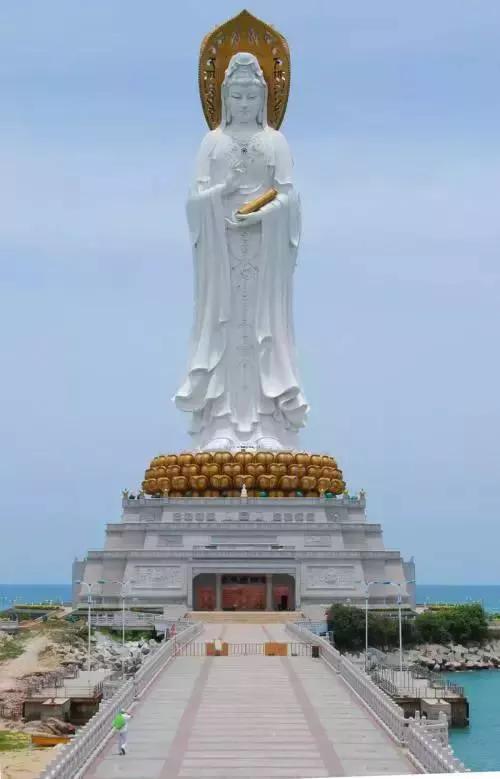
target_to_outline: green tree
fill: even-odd
[[[357,607],[333,604],[327,612],[327,621],[329,630],[333,630],[335,645],[341,651],[359,651],[365,648],[365,611]],[[378,613],[370,610],[368,618],[369,646],[387,650],[399,645],[399,635],[397,615],[395,613],[391,616],[386,613]],[[406,643],[410,643],[414,635],[413,627],[403,622],[403,637]]]
[[[362,649],[364,645],[365,617],[363,611],[355,607],[345,606],[341,604],[333,604],[327,612],[327,621],[329,630],[333,630],[334,634],[335,646],[341,651],[358,651]]]
[[[488,636],[488,622],[486,614],[481,604],[464,604],[443,608],[436,611],[427,611],[417,616],[415,623],[417,635],[420,641],[445,644],[452,641],[456,643],[467,643],[471,641],[482,641]]]
[[[442,613],[430,611],[426,611],[416,617],[415,623],[418,641],[422,642],[446,644],[452,639]]]

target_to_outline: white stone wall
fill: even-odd
[[[134,579],[129,596],[142,604],[176,603],[183,602],[191,606],[193,577],[198,573],[288,573],[295,577],[297,603],[316,603],[339,601],[363,602],[366,582],[374,580],[405,581],[406,576],[400,554],[384,550],[381,525],[366,522],[364,499],[296,499],[206,499],[160,499],[124,500],[121,523],[107,525],[105,550],[88,553],[83,576],[86,581]],[[101,592],[105,601],[113,602],[119,595],[119,585],[106,584]],[[396,588],[385,589],[382,596],[392,603],[396,597]],[[370,591],[371,598],[379,598],[376,588]]]

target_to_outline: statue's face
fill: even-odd
[[[254,123],[257,119],[261,107],[262,91],[257,85],[240,83],[235,83],[230,85],[227,100],[233,124],[245,124]]]

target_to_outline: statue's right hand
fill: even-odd
[[[227,195],[231,194],[239,188],[240,184],[240,179],[242,171],[238,165],[234,165],[231,169],[223,184],[223,193]]]

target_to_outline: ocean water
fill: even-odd
[[[500,585],[441,585],[417,584],[417,603],[421,604],[430,603],[458,603],[481,602],[486,611],[493,612],[500,611]]]
[[[417,584],[417,603],[435,603],[450,602],[454,603],[481,602],[486,610],[500,612],[500,585],[439,585]],[[20,602],[60,601],[67,602],[71,600],[71,584],[0,584],[0,609],[5,608],[15,601]]]
[[[499,705],[500,695],[500,670],[486,670],[482,671],[458,672],[447,675],[450,681],[463,686],[470,705],[470,724],[468,728],[454,728],[450,730],[450,741],[456,755],[465,763],[466,767],[476,771],[500,771],[500,709]]]
[[[500,611],[500,585],[494,584],[417,584],[417,603],[460,603],[481,602],[488,611]],[[58,602],[71,601],[71,584],[0,584],[0,608],[6,608],[16,601],[20,603],[28,603],[52,600]]]
[[[63,602],[71,602],[71,584],[4,584],[0,583],[0,610],[4,609],[15,603],[36,603],[46,601],[52,601],[56,603]]]

